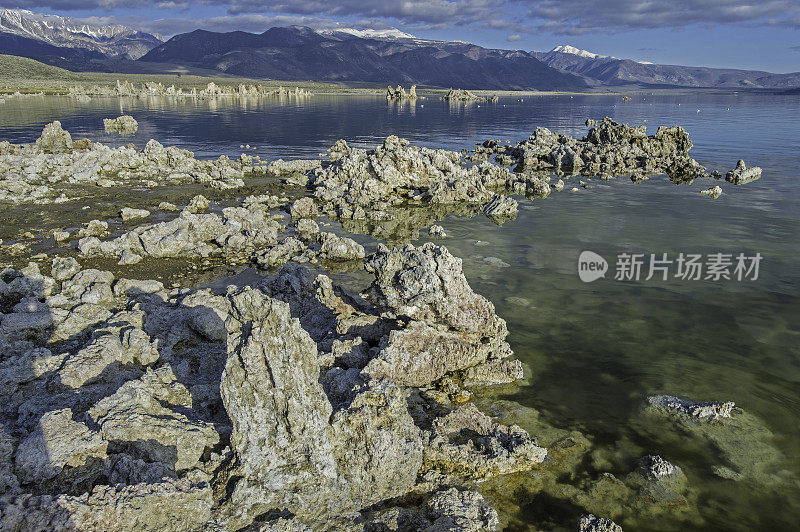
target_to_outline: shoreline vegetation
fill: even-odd
[[[353,239],[373,222],[397,222],[410,235],[427,228],[432,239],[447,238],[436,223],[450,213],[487,217],[498,224],[517,216],[516,194],[536,198],[589,188],[591,180],[627,176],[637,184],[664,173],[676,184],[724,179],[689,157],[692,142],[682,127],[662,127],[654,134],[607,119],[587,121],[587,136],[576,140],[541,127],[515,146],[488,139],[472,151],[459,152],[416,146],[394,135],[372,150],[353,148],[340,139],[319,159],[262,161],[250,155],[202,161],[186,150],[149,141],[143,150],[130,146],[111,148],[87,139],[75,139],[56,122],[47,125],[34,145],[0,144],[0,200],[4,205],[85,203],[108,188],[157,189],[177,184],[205,187],[208,195],[255,189],[261,192],[218,204],[199,194],[176,203],[119,205],[120,226],[96,218],[75,231],[60,226],[1,246],[19,264],[0,272],[0,340],[6,348],[0,367],[0,480],[3,529],[103,529],[120,522],[138,530],[239,530],[252,526],[262,530],[498,530],[501,516],[481,492],[481,483],[533,469],[588,513],[571,516],[582,531],[618,530],[620,500],[638,511],[631,521],[657,519],[675,509],[689,514],[698,497],[681,468],[656,455],[640,456],[625,478],[603,477],[591,488],[607,494],[590,502],[579,487],[565,488],[557,480],[586,455],[587,436],[543,424],[536,437],[517,425],[500,423],[476,407],[476,399],[525,379],[526,369],[506,341],[509,329],[490,301],[471,290],[460,261],[438,242],[390,247]],[[777,480],[766,472],[779,453],[767,443],[767,430],[731,402],[697,402],[670,396],[652,396],[641,409],[663,427],[704,437],[735,470],[719,469],[726,478],[772,486]],[[170,287],[143,272],[162,274],[171,264],[213,272],[213,265],[239,263],[264,271],[257,283],[232,283],[218,290],[196,288],[187,274]],[[724,177],[735,186],[760,177],[760,169],[739,163]],[[136,126],[129,116],[105,122],[120,135]],[[357,291],[332,280],[334,274],[362,280]],[[347,236],[327,229],[326,219],[339,222]],[[741,449],[761,449],[756,457]]]

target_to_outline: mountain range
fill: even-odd
[[[306,27],[274,27],[261,34],[240,32],[218,33],[201,30],[175,36],[144,55],[140,60],[164,63],[180,63],[232,74],[288,80],[347,81],[378,83],[420,84],[443,87],[462,87],[492,89],[565,89],[586,88],[586,82],[577,75],[556,70],[544,64],[529,52],[487,49],[468,43],[431,41],[392,34],[386,37],[362,36],[345,31],[318,32]]]
[[[271,28],[260,34],[238,31],[221,33],[199,30],[176,35],[166,41],[161,37],[119,25],[92,24],[64,17],[36,14],[29,11],[4,9],[0,13],[0,53],[23,56],[75,71],[152,72],[169,71],[177,68],[239,76],[285,80],[307,80],[377,84],[417,84],[445,88],[496,89],[579,90],[627,87],[681,87],[735,89],[789,89],[800,86],[800,73],[779,74],[757,71],[653,64],[601,55],[566,45],[558,46],[548,52],[490,49],[468,43],[422,39],[396,29],[370,30],[345,28],[320,30],[297,26]]]
[[[611,85],[617,86],[629,84],[652,86],[741,89],[767,88],[771,89],[796,87],[800,86],[800,72],[789,74],[777,74],[761,71],[668,65],[663,65],[618,58],[596,54],[569,46],[559,46],[548,52],[534,52],[535,56],[546,64],[561,71],[575,74],[584,77],[590,84]]]
[[[110,58],[137,59],[165,40],[160,36],[142,32],[120,25],[91,24],[70,18],[53,15],[41,15],[25,10],[0,9],[0,32],[45,43],[58,48],[86,50],[99,53]]]

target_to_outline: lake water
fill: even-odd
[[[564,191],[542,200],[520,199],[520,216],[498,227],[483,217],[447,216],[441,223],[450,237],[440,242],[464,261],[465,272],[474,290],[490,299],[509,324],[511,346],[531,371],[526,384],[490,392],[477,401],[503,421],[514,421],[573,459],[481,486],[499,509],[510,530],[574,530],[580,514],[590,511],[611,517],[629,530],[796,530],[800,507],[800,137],[800,97],[744,94],[636,94],[628,103],[613,95],[507,97],[494,104],[449,105],[436,99],[389,105],[382,97],[318,95],[298,103],[258,102],[230,104],[196,101],[94,99],[88,105],[57,97],[13,99],[0,106],[0,141],[33,142],[47,122],[58,119],[74,138],[85,137],[111,144],[133,142],[141,146],[150,138],[186,148],[202,156],[256,154],[265,159],[318,156],[340,137],[358,147],[372,147],[392,133],[424,146],[462,150],[490,137],[517,143],[539,126],[582,137],[586,118],[612,117],[621,122],[647,125],[651,134],[658,125],[683,125],[695,143],[692,154],[702,165],[725,172],[740,159],[763,168],[763,179],[740,187],[707,179],[677,186],[660,175],[636,186],[627,179],[588,180],[588,189],[571,192],[579,178],[570,178]],[[641,413],[648,396],[663,393],[698,400],[733,400],[758,424],[729,439],[711,437]],[[682,253],[762,256],[757,280],[683,280],[659,276],[645,281],[650,253],[675,259]],[[630,499],[627,488],[612,486],[635,470],[639,456],[656,453],[682,468],[687,477],[686,505],[658,511]],[[595,251],[609,262],[607,277],[585,284],[577,276],[577,259],[582,250]],[[102,118],[131,114],[140,122],[134,137],[111,137],[102,130]],[[618,254],[645,254],[641,280],[614,280]],[[399,242],[408,237],[387,226],[357,228]],[[725,193],[716,201],[698,193],[718,183]],[[565,443],[574,429],[583,434],[573,453]],[[507,266],[483,260],[488,257],[500,258]],[[747,469],[748,457],[760,464]],[[413,234],[414,244],[428,239]]]

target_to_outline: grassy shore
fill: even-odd
[[[133,74],[82,72],[73,72],[26,58],[0,54],[0,93],[12,93],[18,91],[22,93],[34,93],[57,94],[66,93],[71,86],[114,86],[118,80],[140,85],[146,82],[157,82],[167,86],[173,85],[181,89],[204,88],[211,82],[221,86],[231,86],[243,83],[277,88],[281,86],[288,88],[298,87],[315,92],[378,92],[377,88],[355,88],[333,83],[306,81],[286,81],[255,79],[235,77],[172,73],[168,74]]]

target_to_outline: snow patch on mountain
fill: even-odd
[[[568,45],[559,45],[552,49],[551,52],[571,54],[576,55],[580,57],[592,59],[605,58],[609,58],[609,56],[600,55]]]
[[[377,30],[377,29],[337,28],[333,29],[318,31],[322,34],[329,34],[342,33],[352,35],[360,38],[385,40],[408,39],[417,39],[414,35],[402,31],[396,28],[390,28]]]

